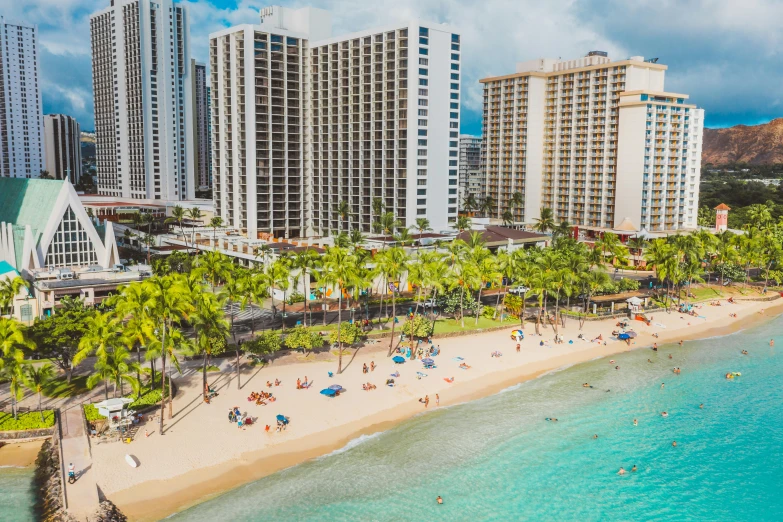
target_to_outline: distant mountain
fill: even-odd
[[[704,129],[702,164],[724,165],[735,163],[744,163],[752,165],[778,164],[783,163],[783,118],[777,118],[765,124],[751,126],[743,125],[720,129]]]

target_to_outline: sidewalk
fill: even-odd
[[[99,501],[95,479],[95,474],[92,470],[92,457],[83,417],[81,405],[75,402],[62,412],[62,447],[64,460],[63,465],[66,471],[66,478],[65,489],[68,512],[80,520],[86,520],[98,507]],[[77,481],[73,484],[67,484],[67,469],[70,463],[74,464]]]

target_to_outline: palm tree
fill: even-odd
[[[194,307],[183,276],[179,275],[169,275],[167,276],[154,276],[143,283],[149,285],[154,303],[149,314],[156,325],[156,340],[161,348],[162,367],[161,394],[162,399],[161,404],[160,433],[163,434],[163,420],[165,409],[165,402],[166,362],[166,337],[176,322],[186,318]],[[171,376],[169,376],[169,416],[172,417],[172,393]]]
[[[375,259],[377,273],[381,275],[388,284],[392,300],[392,329],[388,355],[390,356],[393,348],[394,334],[396,319],[396,294],[399,290],[399,280],[408,268],[408,257],[404,250],[400,247],[394,247],[378,254]]]
[[[341,337],[342,307],[342,297],[344,289],[349,288],[355,283],[357,267],[354,256],[345,249],[340,247],[331,247],[327,249],[323,259],[323,273],[322,280],[324,284],[335,288],[338,293],[338,328],[337,332],[338,348],[338,374],[342,373],[342,341]]]
[[[188,218],[192,221],[199,221],[202,219],[203,215],[199,207],[191,207],[187,212]],[[193,228],[191,231],[191,243],[194,245],[196,257],[198,257],[199,250],[195,243],[195,231]]]
[[[247,291],[246,286],[247,279],[241,270],[235,269],[227,275],[225,283],[220,293],[220,299],[227,302],[230,312],[230,332],[234,343],[236,356],[237,389],[241,389],[240,356],[240,346],[237,342],[235,333],[234,324],[237,308],[237,303],[241,302]]]
[[[418,232],[419,236],[418,241],[418,247],[417,252],[421,246],[422,238],[421,236],[425,233],[430,232],[434,229],[431,228],[429,220],[425,218],[417,218],[414,227]]]
[[[512,212],[509,210],[505,210],[502,214],[502,218],[504,225],[509,226],[513,225],[514,221],[514,217]]]
[[[388,236],[393,234],[396,228],[401,227],[402,223],[398,220],[392,212],[387,212],[380,215],[377,221],[373,225],[375,231],[385,236]],[[384,246],[385,248],[385,241]]]
[[[522,208],[524,204],[524,197],[521,192],[514,192],[511,197],[509,201],[509,205],[513,211],[514,208]]]
[[[394,239],[396,243],[397,243],[401,246],[408,246],[412,244],[415,240],[414,239],[407,228],[402,228],[398,233],[394,235]]]
[[[738,259],[738,253],[736,249],[736,245],[735,234],[727,230],[716,235],[714,247],[714,256],[713,263],[717,266],[722,266],[732,263]],[[720,280],[721,286],[723,286],[725,270],[721,270]]]
[[[472,273],[475,274],[475,280],[478,285],[478,291],[475,321],[475,325],[477,325],[479,316],[482,308],[481,301],[482,290],[486,284],[497,280],[502,276],[498,268],[496,258],[492,256],[489,250],[482,246],[477,246],[472,248],[469,254],[469,261],[472,265]]]
[[[131,353],[124,346],[118,346],[112,351],[107,353],[103,356],[99,357],[95,364],[94,371],[88,378],[86,383],[88,388],[91,389],[102,380],[106,382],[110,381],[114,384],[113,397],[117,397],[118,390],[124,382],[130,384],[132,390],[136,392],[140,389],[140,381],[133,375],[139,371],[138,363],[132,361]],[[106,389],[107,397],[108,400],[108,389]],[[123,392],[120,388],[120,396]]]
[[[270,294],[272,301],[271,303],[273,311],[273,315],[276,316],[276,311],[274,297],[274,289],[276,287],[283,292],[283,303],[285,303],[285,293],[288,289],[290,284],[290,269],[286,261],[279,259],[267,268],[266,274],[270,285]],[[282,319],[282,329],[285,330],[285,318]]]
[[[123,338],[124,326],[118,317],[113,312],[105,312],[90,316],[85,319],[86,330],[78,345],[78,350],[73,359],[73,366],[76,366],[88,357],[94,354],[99,358],[103,358],[115,348],[123,343]]]
[[[350,207],[347,201],[341,200],[337,205],[336,212],[338,216],[342,219],[342,221],[347,221],[349,216],[350,211]],[[338,230],[342,230],[342,222],[338,223]]]
[[[534,229],[539,232],[544,234],[552,230],[555,226],[554,216],[553,212],[551,208],[542,207],[540,210],[540,218],[534,218],[535,226],[534,224]]]
[[[675,275],[673,272],[674,266],[680,262],[676,258],[676,254],[673,246],[664,239],[655,239],[650,241],[644,255],[647,266],[653,266],[656,274],[656,278],[660,281],[668,280],[665,302],[668,307],[668,284]]]
[[[304,311],[303,324],[307,327],[307,318],[308,302],[310,291],[309,280],[308,275],[315,275],[317,278],[317,270],[321,264],[321,259],[318,253],[314,250],[310,249],[306,249],[295,254],[292,260],[291,268],[295,270],[299,270],[305,286],[304,291]]]
[[[165,219],[165,223],[176,223],[180,226],[180,231],[186,244],[187,249],[187,239],[184,233],[184,229],[183,222],[186,216],[186,212],[184,208],[178,205],[177,205],[172,208],[172,215]]]
[[[207,378],[207,367],[210,359],[214,353],[214,346],[216,341],[221,340],[225,341],[229,334],[227,322],[225,318],[222,305],[214,294],[202,293],[195,302],[195,310],[191,313],[189,320],[195,331],[195,340],[192,353],[194,355],[203,354],[202,372],[204,399],[206,400],[208,391]]]
[[[210,282],[210,287],[213,292],[218,282],[224,280],[231,268],[231,261],[226,255],[218,251],[209,251],[202,257],[195,260],[194,264],[198,270],[202,271],[206,275],[206,279]]]
[[[253,254],[255,259],[262,256],[262,261],[265,267],[266,266],[268,254],[273,251],[271,247],[267,242],[253,248]]]
[[[266,274],[253,271],[249,271],[245,273],[243,284],[243,294],[241,300],[241,309],[244,310],[250,305],[251,309],[251,333],[253,337],[255,333],[255,314],[252,309],[253,302],[260,308],[264,300],[269,294],[269,284]]]
[[[474,194],[470,193],[463,199],[462,206],[463,210],[465,210],[468,214],[472,215],[473,212],[479,208],[479,205]]]
[[[139,365],[139,372],[136,379],[141,380],[140,368],[141,358],[141,348],[147,345],[149,340],[153,338],[154,326],[150,316],[150,311],[154,303],[149,287],[143,284],[132,284],[118,288],[119,293],[108,301],[115,307],[115,312],[121,320],[125,320],[124,335],[126,342],[131,349],[136,348],[137,358]],[[154,383],[154,364],[152,377]]]
[[[494,199],[490,196],[486,196],[482,201],[480,205],[480,209],[483,214],[487,217],[491,217],[491,215],[495,209],[496,203]]]
[[[472,229],[472,223],[471,219],[465,216],[458,216],[455,223],[452,227],[456,229],[461,233],[466,230]]]
[[[423,282],[423,286],[431,289],[433,303],[437,301],[438,293],[444,292],[446,282],[449,271],[449,266],[444,260],[443,256],[434,252],[434,255],[428,259]],[[430,329],[431,335],[434,331],[436,317],[434,313],[434,306],[431,307],[432,315],[432,324]]]
[[[632,253],[637,256],[641,255],[643,250],[647,244],[647,240],[642,237],[635,236],[630,238],[628,242],[628,246]]]
[[[29,290],[27,282],[19,276],[11,277],[0,280],[0,315],[13,315],[13,305],[16,298],[23,288]]]
[[[0,372],[0,377],[9,382],[9,391],[11,402],[12,414],[15,421],[18,413],[17,405],[18,401],[22,399],[23,395],[23,391],[22,387],[24,380],[23,366],[21,360],[12,358],[6,361]]]
[[[770,207],[766,204],[752,204],[747,209],[747,214],[748,222],[745,227],[752,227],[761,229],[772,223],[772,215]]]
[[[213,229],[213,248],[217,248],[216,237],[216,233],[217,229],[224,226],[223,219],[218,216],[214,216],[210,221],[208,226]]]
[[[584,280],[583,281],[587,291],[584,308],[584,313],[580,320],[580,330],[582,329],[586,315],[589,313],[589,307],[591,302],[592,296],[609,282],[609,276],[602,267],[598,267],[598,268],[588,271]]]
[[[37,394],[38,398],[39,410],[42,422],[44,421],[44,417],[42,409],[42,392],[44,388],[48,384],[55,378],[55,373],[53,365],[48,363],[41,365],[30,364],[25,366],[25,373],[23,383],[30,391]]]
[[[560,222],[560,224],[555,226],[552,231],[553,238],[567,238],[571,236],[572,230],[572,225],[566,220],[564,220]]]

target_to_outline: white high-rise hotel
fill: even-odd
[[[428,218],[434,229],[446,227],[457,216],[459,107],[460,101],[460,36],[446,25],[414,21],[335,37],[331,35],[331,14],[320,9],[271,7],[261,10],[261,24],[236,26],[210,35],[213,160],[213,182],[216,211],[227,223],[245,231],[252,238],[264,232],[282,237],[325,235],[333,231],[355,229],[369,232],[376,217],[372,202],[378,199],[408,227],[418,218]]]
[[[485,194],[497,202],[497,216],[509,209],[518,221],[528,223],[539,217],[540,208],[552,208],[556,222],[564,220],[576,226],[599,229],[616,228],[627,219],[635,230],[664,231],[696,227],[704,111],[686,102],[688,95],[664,92],[665,65],[638,57],[612,62],[603,52],[593,52],[580,59],[566,61],[543,59],[518,64],[516,74],[484,79],[484,111],[482,160],[486,178]],[[511,208],[508,199],[517,191],[524,196],[524,206]],[[626,220],[623,229],[631,228]]]
[[[110,6],[90,16],[92,48],[98,192],[105,195],[141,199],[181,200],[194,198],[194,184],[192,91],[187,10],[169,0],[110,0]]]
[[[33,25],[10,23],[0,16],[0,176],[28,178],[37,178],[44,168],[43,143],[43,114],[38,72],[39,68],[37,36],[37,27]]]

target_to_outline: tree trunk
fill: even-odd
[[[477,307],[475,319],[475,323],[476,327],[478,325],[478,321],[479,315],[481,311],[482,306],[481,303],[482,286],[479,287],[477,301],[478,306]]]
[[[396,303],[395,294],[392,290],[392,328],[388,356],[391,356],[393,347],[394,340],[394,336],[396,321]]]
[[[559,334],[558,333],[558,329],[559,299],[559,292],[556,296],[555,309],[554,321],[552,322],[555,335]]]
[[[105,393],[105,400],[107,400],[109,399],[108,392],[108,379],[104,379],[104,381],[105,387],[104,385]]]
[[[436,316],[434,310],[434,305],[437,298],[437,289],[434,289],[433,294],[433,305],[431,308],[432,320],[432,324],[430,332],[430,336],[434,336],[434,330],[436,322]]]
[[[304,301],[303,322],[303,326],[307,328],[307,318],[308,304],[309,286],[309,282],[307,278],[307,272],[303,271],[304,275],[303,276],[303,282],[308,286],[304,290]]]
[[[237,381],[238,389],[241,389],[240,379],[241,375],[240,368],[240,349],[238,344],[235,344],[236,350],[236,361]]]
[[[161,403],[159,425],[159,431],[162,436],[164,434],[163,427],[163,419],[165,412],[165,392],[166,370],[166,351],[165,347],[166,325],[165,319],[162,324],[162,355],[161,384]]]
[[[342,352],[341,329],[341,314],[342,308],[341,304],[342,294],[342,290],[340,287],[338,297],[338,328],[337,332],[338,352],[338,369],[337,373],[340,374],[342,373]]]
[[[168,403],[169,411],[169,419],[173,418],[173,385],[172,380],[171,369],[168,380],[169,386],[168,385],[169,391]],[[171,363],[169,363],[169,364],[171,368]],[[173,359],[173,353],[172,356]],[[163,401],[163,396],[162,399]]]
[[[460,313],[461,327],[464,328],[464,312],[463,308],[464,290],[464,286],[461,286],[460,301]]]
[[[208,354],[205,350],[204,355],[202,372],[203,376],[203,394],[204,400],[206,403],[208,390],[207,385],[207,375],[206,377],[207,369],[207,364]]]
[[[137,377],[139,384],[139,388],[137,394],[137,399],[141,399],[141,367],[140,348],[140,344],[137,344],[137,360],[138,366],[137,373]]]
[[[42,424],[44,421],[44,417],[42,409],[42,395],[40,391],[38,392],[39,404],[39,411],[41,418]]]
[[[67,379],[67,383],[70,384],[71,382],[72,375],[73,371],[73,367],[72,364],[69,363],[67,368],[66,371]]]

